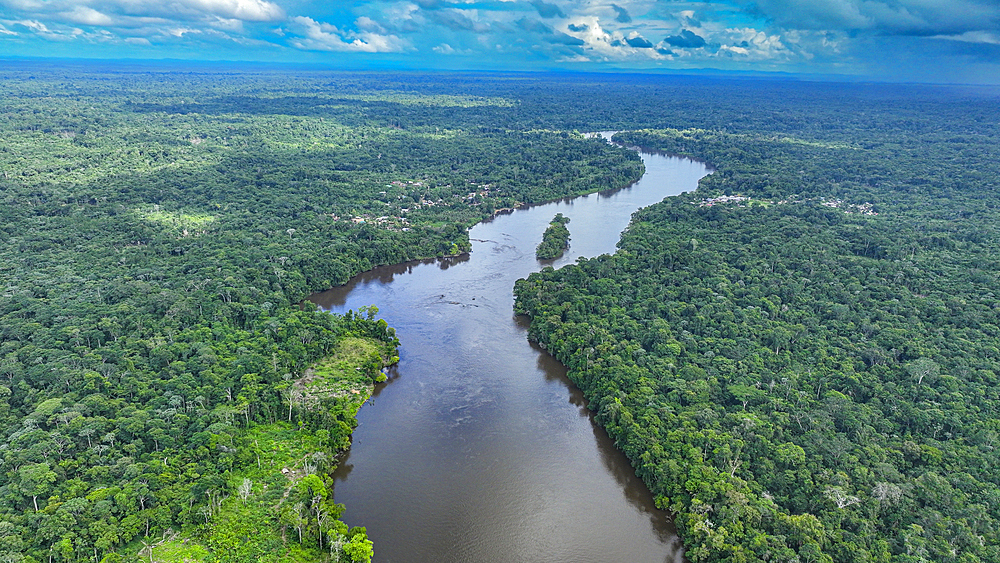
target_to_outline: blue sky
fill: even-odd
[[[367,67],[504,70],[631,70],[640,71],[709,69],[849,75],[890,80],[1000,83],[1000,0],[725,0],[702,2],[639,0],[405,0],[320,2],[305,0],[0,0],[0,56],[217,60],[316,63],[352,68]]]

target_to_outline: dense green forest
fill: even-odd
[[[531,335],[570,368],[570,376],[585,392],[593,411],[654,493],[658,505],[674,514],[691,561],[964,561],[1000,561],[1000,460],[997,456],[1000,358],[1000,288],[998,135],[995,96],[962,98],[961,90],[942,91],[939,99],[904,96],[872,106],[867,94],[846,87],[847,97],[815,111],[813,122],[798,122],[794,111],[757,130],[719,123],[714,126],[631,131],[615,137],[626,144],[703,158],[717,169],[695,191],[636,212],[616,254],[534,274],[517,285],[517,310],[531,316]]]
[[[542,241],[536,248],[536,257],[541,260],[553,260],[561,257],[568,248],[570,237],[570,233],[566,225],[571,221],[561,213],[557,213],[543,233]]]
[[[518,285],[518,308],[533,315],[531,334],[566,364],[610,433],[678,524],[692,561],[991,561],[1000,559],[1000,472],[996,471],[997,253],[997,94],[981,89],[633,75],[540,74],[348,73],[258,68],[84,65],[8,62],[0,86],[0,554],[4,561],[363,560],[371,556],[364,530],[340,524],[327,473],[349,441],[359,396],[322,381],[343,361],[362,368],[354,390],[383,378],[397,339],[373,309],[339,318],[299,305],[304,297],[380,264],[466,252],[468,226],[500,209],[626,185],[643,171],[636,153],[579,135],[580,131],[630,130],[623,142],[705,159],[717,169],[695,192],[637,213],[618,254],[537,275]]]
[[[207,559],[214,561],[317,560],[365,561],[371,557],[364,529],[350,529],[336,520],[344,508],[333,503],[329,473],[353,430],[357,396],[343,391],[304,401],[309,366],[360,337],[395,343],[391,330],[369,313],[338,318],[299,304],[310,292],[326,289],[376,265],[465,252],[470,248],[466,228],[502,208],[626,185],[642,174],[641,160],[629,151],[560,131],[473,125],[475,112],[511,112],[519,100],[460,92],[448,94],[373,87],[371,76],[235,72],[124,72],[109,68],[11,64],[0,83],[0,282],[0,557],[5,561],[102,561]],[[377,369],[392,361],[388,352],[355,360],[373,382],[385,378]]]

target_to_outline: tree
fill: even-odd
[[[342,549],[344,554],[348,555],[352,563],[370,563],[373,556],[373,542],[368,539],[365,528],[361,527],[354,527],[349,533],[350,538],[348,542],[343,545]]]
[[[937,363],[929,358],[921,357],[907,365],[907,370],[911,376],[917,379],[917,385],[921,385],[925,378],[932,378],[938,375],[940,367]]]
[[[19,487],[23,494],[31,496],[35,512],[38,512],[37,498],[47,493],[52,485],[57,479],[57,475],[50,468],[48,463],[39,463],[22,466],[18,471]]]
[[[237,490],[237,492],[241,499],[244,505],[252,494],[252,481],[248,478],[244,478]]]

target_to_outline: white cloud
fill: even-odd
[[[35,20],[20,20],[6,23],[18,26],[23,27],[39,36],[49,40],[58,41],[68,41],[84,34],[83,30],[77,28],[60,26],[60,29],[54,29],[39,21]]]
[[[434,47],[432,50],[440,54],[452,54],[456,52],[455,49],[446,43],[443,43]]]
[[[939,35],[932,37],[936,39],[943,39],[962,42],[982,44],[1000,45],[1000,34],[995,32],[981,31],[970,31],[956,35]]]
[[[44,7],[45,3],[38,0],[0,0],[0,5],[4,5],[16,10],[30,12]]]
[[[191,34],[199,34],[203,32],[197,29],[184,27],[175,27],[165,31],[166,33],[177,38],[182,38],[186,35]]]
[[[750,51],[745,47],[724,45],[720,47],[719,52],[720,55],[736,55],[746,57],[750,56]]]
[[[146,18],[153,17],[175,21],[213,21],[217,19],[261,22],[282,21],[286,16],[284,10],[276,4],[265,0],[171,0],[167,2],[160,0],[56,0],[41,2],[36,0],[0,0],[0,5],[5,5],[34,19],[94,26],[113,26],[120,18]]]
[[[129,37],[124,40],[126,44],[144,46],[148,46],[152,45],[148,39],[140,37]]]
[[[238,19],[224,18],[218,17],[213,21],[208,22],[208,25],[214,28],[237,33],[242,32],[244,28],[243,21]]]
[[[786,59],[792,54],[779,35],[770,35],[764,32],[751,28],[726,29],[728,37],[719,48],[718,53],[724,56],[738,55],[749,60],[760,61],[772,61]]]
[[[565,29],[567,33],[584,41],[586,47],[605,54],[612,54],[614,51],[610,44],[613,39],[612,35],[603,29],[597,16],[585,16],[573,18],[568,24]]]
[[[193,10],[223,17],[247,21],[277,21],[285,18],[285,12],[276,4],[261,0],[180,0],[176,3]],[[146,6],[150,13],[162,13],[153,7],[169,7],[156,0],[147,1]],[[135,4],[126,0],[122,3],[128,5]]]
[[[405,41],[394,35],[383,35],[369,31],[353,32],[340,30],[334,25],[316,21],[308,17],[299,16],[290,19],[305,37],[291,41],[292,46],[305,50],[367,52],[371,53],[384,52],[400,52],[406,50],[408,45]]]
[[[77,40],[90,43],[129,44],[138,45],[141,38],[161,46],[195,41],[203,47],[211,49],[222,42],[243,45],[275,46],[275,44],[256,40],[253,35],[260,31],[263,23],[285,21],[287,15],[277,3],[266,0],[0,0],[0,11],[8,9],[17,13],[19,17],[3,20],[12,31],[0,33],[0,37],[11,35],[32,36],[49,41]],[[374,37],[369,43],[380,49],[385,46]],[[247,30],[246,25],[255,25],[257,29]]]
[[[580,39],[584,42],[584,49],[598,55],[605,60],[627,60],[631,59],[648,60],[662,60],[668,57],[656,49],[654,44],[637,31],[632,30],[625,33],[621,31],[608,31],[603,27],[599,16],[576,16],[566,22],[565,32],[570,36]]]
[[[85,6],[76,6],[71,10],[57,14],[63,17],[65,21],[67,21],[83,25],[100,26],[107,26],[113,24],[113,19],[106,14]]]
[[[384,16],[388,21],[403,22],[414,19],[420,12],[420,8],[416,4],[409,2],[401,3],[403,2],[391,5],[384,11]]]

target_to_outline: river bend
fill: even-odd
[[[374,304],[402,341],[399,365],[359,414],[352,448],[335,474],[335,499],[348,507],[343,519],[350,525],[366,525],[379,563],[508,563],[534,561],[577,563],[682,561],[677,538],[666,514],[654,507],[651,495],[604,432],[594,424],[581,393],[566,379],[564,367],[526,340],[526,320],[512,315],[514,281],[544,267],[533,255],[545,227],[557,212],[570,218],[571,248],[554,267],[612,252],[633,211],[693,188],[708,171],[699,161],[643,153],[646,172],[639,181],[626,189],[530,207],[476,225],[470,232],[474,250],[467,256],[381,268],[357,276],[346,285],[309,298],[334,313]]]

